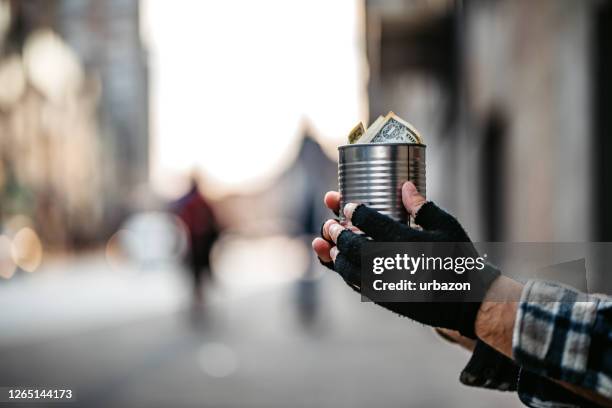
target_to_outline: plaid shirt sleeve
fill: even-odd
[[[516,362],[524,369],[536,375],[564,381],[590,390],[612,399],[612,298],[595,295],[588,295],[558,284],[540,281],[529,281],[524,288],[518,310],[513,336],[513,355]],[[530,397],[538,401],[539,396],[534,395]],[[529,396],[521,395],[524,402]],[[519,383],[519,395],[522,390]]]
[[[518,367],[515,362],[479,340],[467,365],[460,374],[460,381],[465,385],[503,391],[517,391],[520,399],[526,406],[533,408],[577,408],[598,407],[600,406],[575,394],[553,381]]]

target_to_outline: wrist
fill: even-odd
[[[512,359],[512,339],[518,304],[522,290],[523,285],[511,279],[502,276],[495,280],[487,292],[483,300],[477,313],[474,325],[476,334],[479,338],[490,346]]]

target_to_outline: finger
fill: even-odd
[[[344,208],[345,217],[350,220],[353,224],[370,237],[377,241],[397,242],[400,241],[427,241],[423,232],[415,230],[388,217],[362,204],[349,203]]]
[[[324,197],[324,201],[325,205],[337,215],[339,215],[340,196],[339,192],[335,191],[330,191],[326,193]]]
[[[364,244],[369,241],[366,237],[360,234],[357,234],[345,228],[339,235],[336,240],[338,249],[340,253],[347,257],[350,262],[356,265],[361,265],[361,255]]]
[[[442,231],[448,234],[449,238],[458,242],[469,240],[463,228],[453,216],[441,209],[432,202],[425,202],[416,214],[415,219],[415,223],[426,230],[433,230]]]
[[[348,229],[337,222],[332,222],[328,224],[327,225],[327,234],[332,242],[336,245],[339,236],[343,231],[348,230]]]
[[[461,335],[458,331],[442,328],[435,328],[435,331],[443,338],[450,342],[455,343],[470,351],[474,351],[476,341],[467,337]]]
[[[441,209],[431,202],[427,203],[426,199],[418,192],[416,186],[410,181],[406,181],[402,187],[402,201],[407,211],[415,218],[415,222],[426,230],[438,230],[445,231],[456,230],[459,225],[455,218]]]
[[[334,219],[328,219],[322,224],[320,232],[320,236],[325,240],[331,243],[332,242],[330,237],[329,236],[328,229],[330,224],[336,222],[337,224],[338,220]]]
[[[342,253],[353,263],[357,265],[361,265],[361,251],[363,246],[368,240],[364,235],[356,233],[351,230],[332,220],[332,222],[326,224],[326,233],[332,241],[337,247],[336,251],[340,251]]]
[[[321,261],[327,263],[333,261],[330,255],[330,251],[333,245],[321,238],[315,238],[312,242],[312,247],[314,251]]]
[[[330,229],[332,225],[338,225],[342,227],[342,224],[336,219],[328,219],[323,225],[321,229],[321,237],[325,240],[329,242],[333,245],[335,242],[332,238],[330,234]]]
[[[339,252],[338,248],[334,246],[330,250],[330,256],[332,260],[332,262],[336,263],[336,259],[339,254]]]
[[[457,332],[453,330],[440,328],[434,328],[434,329],[439,336],[443,338],[447,341],[453,343],[457,343],[456,337],[461,335]]]
[[[362,234],[363,234],[363,231],[359,230],[360,229],[350,223],[346,224],[348,225],[345,225],[346,228],[355,233]]]
[[[355,226],[349,221],[343,221],[335,220],[337,221],[344,227],[349,230],[355,233],[361,234],[365,234],[360,229]]]
[[[418,192],[416,186],[410,181],[408,181],[403,184],[402,189],[402,201],[404,205],[409,214],[414,217],[417,213],[421,207],[426,201],[425,197]]]
[[[326,221],[323,225],[321,230],[321,234],[322,238],[330,243],[330,244],[335,245],[339,236],[343,230],[348,230],[353,232],[357,234],[363,234],[363,232],[353,225],[347,222],[340,222],[334,219],[331,219]]]

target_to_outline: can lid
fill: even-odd
[[[364,146],[413,146],[426,148],[427,146],[425,144],[415,143],[360,143],[356,143],[354,144],[348,144],[340,145],[339,144],[338,149],[342,149],[346,148]]]

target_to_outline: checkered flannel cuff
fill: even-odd
[[[540,281],[529,281],[524,288],[517,314],[513,337],[513,354],[515,361],[524,368],[536,374],[573,383],[598,392],[607,396],[612,396],[612,389],[609,385],[608,367],[593,363],[593,344],[602,335],[608,335],[612,327],[609,321],[601,323],[601,299],[593,295],[587,295],[562,285]],[[608,326],[602,329],[598,328],[602,324]]]

